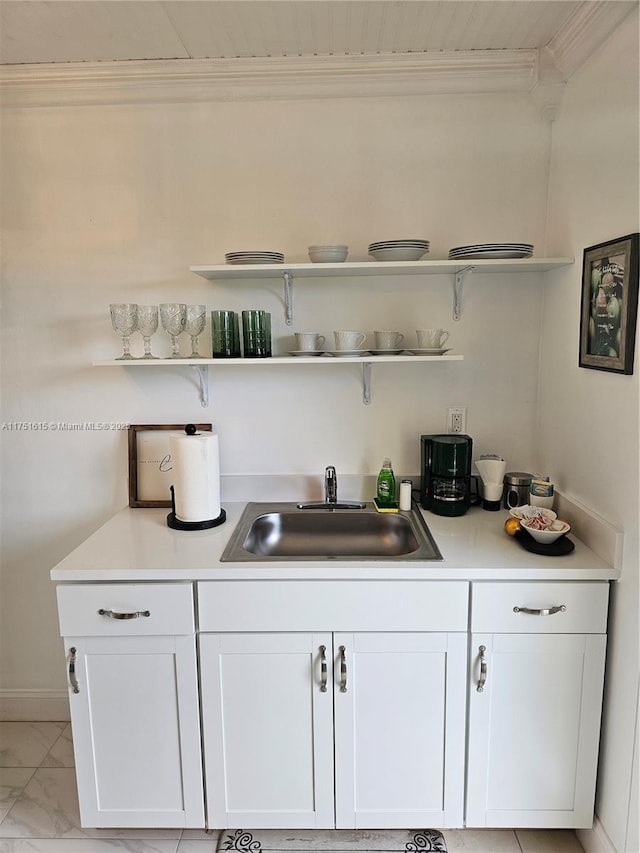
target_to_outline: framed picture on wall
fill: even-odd
[[[186,424],[149,424],[137,425],[131,424],[129,427],[128,436],[129,488],[129,507],[171,507],[170,488],[173,484],[172,475],[172,461],[170,451],[170,431],[184,431]],[[195,424],[198,431],[212,431],[212,424]]]
[[[627,374],[633,374],[633,366],[638,302],[639,270],[639,244],[640,234],[636,233],[584,249],[581,307],[579,366],[594,369]]]

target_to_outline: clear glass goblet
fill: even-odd
[[[191,337],[191,345],[192,349],[190,358],[201,358],[198,350],[197,341],[198,337],[204,330],[206,318],[206,305],[187,305],[186,318],[186,331]]]
[[[166,332],[171,336],[172,348],[171,358],[180,358],[178,341],[177,338],[184,330],[186,322],[186,304],[182,303],[164,303],[160,305],[160,316],[162,325]]]
[[[129,303],[118,303],[116,304],[110,304],[110,310],[113,329],[116,333],[122,337],[123,349],[123,354],[115,360],[130,360],[134,358],[130,353],[130,336],[137,328],[137,316],[138,308],[137,304]]]
[[[154,359],[158,357],[151,355],[150,338],[158,330],[158,307],[154,305],[138,305],[138,331],[142,334],[144,343],[144,354],[141,358],[148,359]]]

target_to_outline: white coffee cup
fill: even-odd
[[[335,345],[336,350],[345,351],[354,351],[360,348],[367,335],[357,331],[345,330],[341,330],[339,331],[334,331]]]
[[[295,332],[296,350],[299,351],[306,351],[308,352],[320,350],[325,341],[325,337],[315,332]]]
[[[394,350],[398,349],[400,344],[404,338],[404,334],[394,331],[374,331],[375,342],[377,350]]]
[[[449,337],[449,332],[442,329],[418,329],[416,332],[419,348],[428,349],[437,349],[442,348]]]

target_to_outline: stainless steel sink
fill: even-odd
[[[222,562],[302,561],[307,560],[442,560],[441,555],[426,525],[418,512],[379,513],[372,504],[365,504],[363,509],[337,509],[329,505],[316,509],[299,509],[295,503],[262,503],[252,502],[247,505],[221,557]]]

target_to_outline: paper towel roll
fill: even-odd
[[[170,433],[170,451],[171,455],[176,519],[186,522],[197,522],[215,519],[220,515],[220,484],[218,435],[214,432],[198,433],[191,435],[181,432]]]

